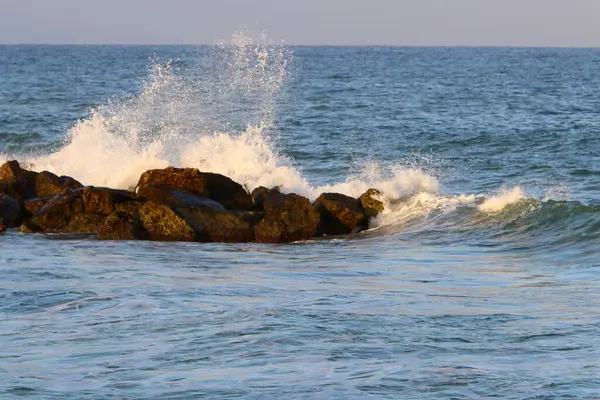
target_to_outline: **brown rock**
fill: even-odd
[[[175,189],[162,185],[141,186],[138,191],[138,197],[159,204],[164,204],[173,207],[194,207],[198,206],[211,208],[216,211],[224,212],[227,210],[221,204],[213,200],[197,195],[192,192],[182,189]]]
[[[138,215],[133,215],[123,212],[115,211],[105,219],[103,225],[99,227],[98,234],[98,238],[101,240],[144,240],[148,239],[148,234],[143,225]]]
[[[199,206],[197,207],[187,207],[177,208],[176,212],[180,215],[185,218],[195,231],[196,237],[196,241],[207,242],[218,242],[241,243],[252,241],[252,234],[249,223],[227,212],[216,211],[209,207]]]
[[[24,200],[24,199],[36,197],[35,192],[35,180],[38,172],[29,171],[21,168],[20,164],[15,160],[7,162],[0,166],[0,193],[8,194],[20,201]]]
[[[254,207],[250,196],[242,186],[229,178],[220,174],[200,172],[198,169],[190,168],[181,169],[179,168],[169,167],[165,169],[150,170],[142,174],[138,183],[138,194],[144,186],[161,185],[176,189],[183,189],[204,197],[214,200],[220,203],[228,210],[250,210]]]
[[[380,213],[384,210],[384,206],[382,202],[375,198],[381,195],[380,191],[376,189],[369,189],[363,194],[358,198],[361,204],[365,215],[368,219],[376,217]]]
[[[66,190],[51,197],[33,199],[26,202],[26,208],[33,214],[33,218],[21,228],[23,232],[73,233],[97,233],[99,228],[103,225],[107,215],[113,213],[118,205],[134,201],[134,195],[129,192],[104,188],[85,187],[78,189]]]
[[[365,217],[360,202],[356,199],[342,194],[334,193],[323,193],[314,203],[315,210],[319,213],[321,222],[319,226],[319,233],[335,235],[338,234],[347,234],[362,229],[365,222]]]
[[[20,225],[22,221],[23,217],[22,209],[20,203],[14,198],[10,196],[4,194],[0,194],[0,225],[10,228],[16,227]]]
[[[310,202],[307,198],[294,194],[283,194],[277,191],[271,191],[265,195],[264,204],[264,210],[265,216],[263,220],[255,226],[255,237],[258,242],[269,243],[281,243],[304,240],[315,236],[320,220],[319,214],[315,211]]]
[[[96,213],[104,215],[108,215],[115,211],[116,204],[133,201],[137,198],[134,193],[123,190],[118,190],[105,188],[89,187],[85,187],[82,192],[82,196],[84,204],[85,213]]]
[[[151,240],[182,241],[195,241],[196,237],[195,231],[189,223],[168,206],[151,202],[147,202],[139,210],[140,219]]]
[[[254,189],[251,194],[251,198],[254,206],[254,209],[258,211],[263,211],[264,207],[263,206],[265,195],[271,190],[263,186],[261,186]]]
[[[83,185],[73,178],[66,176],[59,177],[56,175],[48,171],[43,171],[36,175],[35,184],[36,197],[45,197],[57,194],[65,190],[81,188]]]

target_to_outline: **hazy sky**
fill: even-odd
[[[235,30],[245,27],[255,31],[267,30],[271,39],[283,40],[291,44],[305,44],[454,45],[539,46],[589,46],[600,47],[600,0],[210,0],[0,0],[0,43],[193,43],[211,43],[230,37]]]

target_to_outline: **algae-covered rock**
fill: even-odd
[[[380,190],[374,189],[369,189],[363,194],[358,198],[361,204],[365,215],[368,219],[376,217],[379,213],[383,212],[384,208],[383,202],[377,199],[381,194]]]
[[[144,204],[139,211],[140,220],[144,228],[148,233],[150,240],[180,241],[186,241],[190,242],[196,240],[196,235],[194,230],[190,224],[184,218],[180,216],[172,209],[168,206],[163,204],[158,204],[150,201]]]

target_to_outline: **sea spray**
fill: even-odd
[[[148,169],[170,166],[198,168],[203,171],[227,175],[250,190],[259,186],[280,187],[282,191],[298,193],[313,200],[324,192],[337,192],[357,197],[370,188],[380,189],[386,211],[372,223],[376,226],[401,224],[436,210],[450,210],[457,205],[475,203],[475,195],[444,196],[437,179],[414,165],[387,163],[386,168],[370,160],[359,169],[353,168],[350,175],[338,183],[321,186],[312,185],[302,174],[302,169],[289,157],[282,153],[278,144],[275,120],[277,105],[285,85],[292,54],[289,47],[270,43],[264,37],[257,41],[237,32],[230,42],[211,47],[195,62],[185,64],[152,58],[148,76],[143,82],[138,94],[107,103],[91,111],[89,117],[78,122],[68,133],[61,148],[56,152],[35,157],[16,157],[34,165],[35,170],[49,170],[61,175],[69,175],[89,185],[128,189],[135,186],[140,175]],[[479,207],[483,211],[499,210],[508,202],[493,197]]]

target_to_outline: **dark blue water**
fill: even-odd
[[[93,238],[23,235],[14,229],[0,238],[0,398],[46,399],[349,398],[462,399],[600,399],[600,135],[600,49],[554,49],[333,47],[284,48],[259,45],[226,47],[0,46],[0,160],[16,158],[35,168],[68,174],[88,184],[130,188],[145,169],[175,164],[224,173],[249,186],[274,185],[312,197],[327,189],[359,196],[368,186],[382,188],[387,209],[368,232],[344,238],[328,238],[281,246],[97,241]]]

